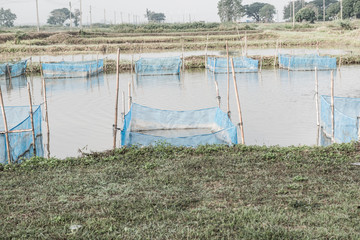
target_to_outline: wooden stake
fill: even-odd
[[[319,47],[319,41],[317,41],[317,46],[316,51],[317,49],[317,55],[320,56]]]
[[[247,31],[245,31],[245,57],[247,57],[247,52],[248,54],[247,47],[248,47],[247,44]]]
[[[115,116],[114,131],[113,136],[114,134],[113,144],[113,148],[116,149],[116,142],[117,132],[118,114],[118,109],[119,91],[119,70],[120,52],[120,48],[118,48],[117,53],[117,57],[116,74],[116,95],[115,112]]]
[[[7,65],[7,69],[9,76],[10,84],[12,82],[12,78],[10,68],[8,64]]]
[[[339,65],[339,70],[340,72],[342,61],[342,56],[340,56]]]
[[[332,70],[331,73],[331,113],[332,129],[332,142],[335,143],[335,126],[334,109],[334,74]]]
[[[219,109],[221,106],[221,98],[219,93],[219,89],[217,81],[214,79],[216,91],[217,98],[218,104]]]
[[[230,117],[230,113],[231,115],[230,108],[230,75],[229,62],[230,58],[229,60],[229,54],[228,41],[226,41],[226,45],[227,59],[227,112],[229,119]]]
[[[239,117],[239,121],[241,134],[242,144],[245,144],[244,132],[243,125],[241,109],[240,101],[239,96],[236,80],[235,70],[234,67],[233,58],[231,58],[232,72],[234,85],[235,93],[236,93],[237,105]]]
[[[209,68],[207,66],[207,62],[208,50],[208,46],[209,34],[207,34],[207,37],[205,51],[205,62],[204,60],[205,65],[205,69]]]
[[[34,124],[33,113],[32,100],[30,86],[29,82],[28,81],[27,86],[29,98],[30,111],[31,127],[32,131],[33,145],[33,151],[35,157],[36,155],[36,144],[35,131]]]
[[[276,68],[276,64],[278,52],[278,39],[276,42],[276,50],[274,60],[274,70]]]
[[[213,71],[213,74],[215,78],[215,76],[216,62],[216,57],[214,57]]]
[[[47,103],[46,88],[46,84],[44,76],[43,78],[43,74],[42,65],[40,61],[40,70],[42,82],[43,91],[44,95],[44,102],[45,114],[45,118],[47,130],[47,148],[48,156],[46,157],[50,158],[50,132],[49,127],[48,110]]]
[[[185,66],[184,51],[184,42],[183,35],[181,39],[182,45],[182,68],[183,72],[185,70]]]
[[[319,128],[320,124],[319,108],[319,103],[318,88],[318,72],[316,66],[315,68],[315,94],[316,104],[317,120],[317,125]]]
[[[8,163],[11,164],[11,160],[10,145],[9,141],[8,128],[6,115],[5,110],[3,99],[1,88],[0,86],[0,101],[3,118],[4,124],[5,135],[6,141],[7,155],[8,159]]]
[[[125,110],[126,112],[125,105],[125,93],[123,90],[122,95],[122,104],[123,102],[122,107],[122,119],[124,122],[125,116]]]
[[[263,56],[261,56],[260,61],[260,74],[262,72],[262,68]]]
[[[131,86],[131,82],[129,82],[128,85],[128,106],[129,112],[132,104]]]

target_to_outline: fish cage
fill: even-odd
[[[214,144],[221,144],[230,145],[237,144],[237,127],[232,123],[227,114],[217,107],[197,110],[184,111],[162,110],[148,107],[133,103],[130,110],[125,116],[123,128],[121,131],[121,146],[130,146],[134,145],[145,146],[154,145],[160,143],[164,143],[176,146],[180,146],[195,147],[199,145]]]
[[[242,57],[237,57],[233,59],[235,73],[257,72],[258,72],[258,60],[250,59],[252,58]],[[229,59],[229,65],[227,62],[227,58],[225,57],[208,57],[207,60],[207,68],[211,71],[217,73],[227,73],[228,71],[228,64],[229,66],[229,71],[231,74],[232,70],[231,62]]]
[[[54,62],[46,63],[42,63],[42,67],[44,78],[71,78],[84,77],[88,77],[99,74],[103,71],[103,59],[99,59],[101,60],[81,61],[76,62],[70,61]]]
[[[360,98],[334,97],[334,129],[333,128],[332,120],[331,97],[323,95],[320,97],[321,101],[321,124],[322,134],[326,137],[330,139],[332,138],[332,131],[334,130],[334,143],[345,143],[359,140],[359,134],[360,102]]]
[[[31,120],[29,106],[9,106],[4,108],[7,121],[8,131],[8,136],[9,146],[7,145],[4,121],[4,119],[0,119],[0,163],[3,164],[20,162],[24,159],[34,156],[33,145],[34,144],[33,140]],[[41,107],[41,105],[33,106],[33,116],[35,139],[36,156],[43,156],[42,131],[41,125],[42,121]],[[8,147],[10,150],[10,162],[8,156]]]
[[[25,74],[27,66],[27,60],[23,60],[21,61],[20,61],[12,63],[11,62],[5,63],[0,64],[0,76],[4,76],[7,78],[11,78],[20,76],[24,74]]]
[[[290,70],[299,71],[314,71],[316,67],[318,71],[319,70],[336,70],[337,67],[336,58],[334,58],[326,56],[320,56],[316,54],[298,55],[279,54],[279,67],[282,68]]]
[[[142,58],[135,62],[135,70],[136,74],[141,75],[175,75],[180,74],[181,67],[182,63],[182,61],[180,57],[169,57],[165,58]]]

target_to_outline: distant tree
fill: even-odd
[[[247,16],[254,19],[256,22],[260,22],[261,20],[260,14],[260,10],[267,4],[265,3],[256,2],[249,5],[246,5],[244,6],[246,13]]]
[[[158,13],[151,11],[148,9],[146,9],[146,13],[145,16],[148,20],[150,22],[155,22],[159,23],[165,21],[166,17],[164,13]]]
[[[243,6],[241,5],[242,1],[240,0],[220,0],[218,3],[218,14],[220,18],[221,22],[233,22],[239,19],[243,16],[245,12]]]
[[[284,13],[284,19],[290,21],[292,20],[293,8],[293,3],[291,0],[284,8],[283,15]],[[296,0],[295,3],[295,14],[307,4],[304,1],[300,0]]]
[[[330,4],[326,10],[326,14],[328,19],[333,20],[339,17],[340,9],[340,3],[338,2],[336,3]]]
[[[323,20],[323,5],[324,1],[322,0],[314,0],[312,1],[311,1],[307,4],[311,4],[318,9],[314,12],[317,12],[317,19],[319,20]],[[337,0],[325,0],[325,10],[332,4],[336,3],[339,1]]]
[[[315,11],[312,8],[306,7],[304,8],[303,8],[299,11],[298,12],[295,16],[295,20],[298,22],[309,21],[307,22],[313,23],[316,19],[316,15]]]
[[[63,9],[55,9],[49,14],[51,14],[47,20],[47,23],[53,25],[63,25],[66,20],[70,18],[70,13],[69,9],[65,8],[61,8]]]
[[[0,26],[11,27],[15,26],[14,25],[14,21],[15,21],[17,17],[16,14],[12,13],[10,9],[4,10],[6,9],[2,8],[0,10]]]
[[[261,21],[266,22],[272,22],[275,14],[276,14],[276,11],[275,6],[274,6],[270,4],[266,4],[260,9],[259,14]]]
[[[343,0],[343,17],[344,19],[349,18],[360,18],[360,0]]]
[[[74,22],[75,26],[79,26],[80,18],[80,11],[79,9],[75,9],[75,11],[76,12],[72,13],[72,17],[74,20]]]

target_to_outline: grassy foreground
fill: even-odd
[[[360,161],[359,147],[356,142],[328,147],[259,147],[238,145],[233,147],[221,146],[202,146],[196,149],[190,148],[178,148],[162,145],[150,148],[127,148],[61,160],[35,158],[17,166],[4,166],[0,172],[0,232],[3,238],[90,239],[100,238],[115,239],[256,239],[360,239],[360,193],[359,189],[360,175],[360,166],[355,166],[350,163]]]

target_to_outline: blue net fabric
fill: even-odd
[[[70,78],[83,77],[87,77],[98,74],[103,71],[103,59],[98,60],[88,61],[72,62],[68,62],[62,61],[64,62],[48,63],[42,63],[43,74],[45,78]]]
[[[358,116],[360,116],[360,98],[350,98],[334,97],[334,117],[335,125],[334,132],[335,142],[340,143],[344,143],[358,140],[358,133],[359,129],[358,122]],[[331,104],[331,97],[322,95],[320,99],[321,99],[321,125],[323,133],[324,134],[329,137],[331,137],[332,133]]]
[[[26,132],[16,133],[9,133],[9,140],[10,148],[11,162],[21,162],[21,160],[34,156],[33,147],[33,140],[31,130]],[[31,128],[30,108],[27,106],[22,107],[18,106],[13,107],[5,107],[5,111],[7,119],[9,131],[18,130],[26,130]],[[41,106],[33,106],[33,113],[35,136],[36,156],[43,156],[42,132],[41,125],[42,121]],[[4,132],[5,131],[3,119],[0,119],[0,163],[4,164],[8,163],[7,149],[6,138]],[[3,118],[2,114],[0,118]]]
[[[182,146],[195,147],[199,145],[212,144],[227,144],[225,145],[237,144],[237,127],[231,121],[226,114],[217,107],[190,111],[177,111],[156,109],[147,107],[134,103],[125,117],[124,124],[121,134],[121,142],[122,146],[128,146],[137,145],[146,146],[161,143],[165,143],[177,146]]]
[[[258,60],[250,59],[252,58],[242,57],[235,57],[237,58],[233,58],[234,66],[235,73],[252,72],[257,72],[258,70]],[[207,60],[207,66],[209,70],[214,72],[215,70],[215,73],[227,73],[227,58],[223,57],[208,57]],[[231,59],[230,61],[229,59],[229,72],[232,73]]]
[[[182,61],[179,57],[169,57],[165,58],[142,58],[135,62],[135,72],[140,75],[172,75],[179,74],[181,69]]]
[[[10,75],[11,73],[11,77],[17,77],[22,75],[25,74],[27,66],[27,60],[22,60],[24,61],[20,61],[13,63],[6,63],[0,64],[0,76],[3,76],[10,77]],[[10,72],[10,74],[8,73]]]
[[[333,70],[337,69],[336,58],[332,58],[327,56],[320,56],[316,54],[300,55],[295,55],[279,54],[279,67],[291,70],[311,70],[311,71],[315,70],[315,66],[318,70]]]

